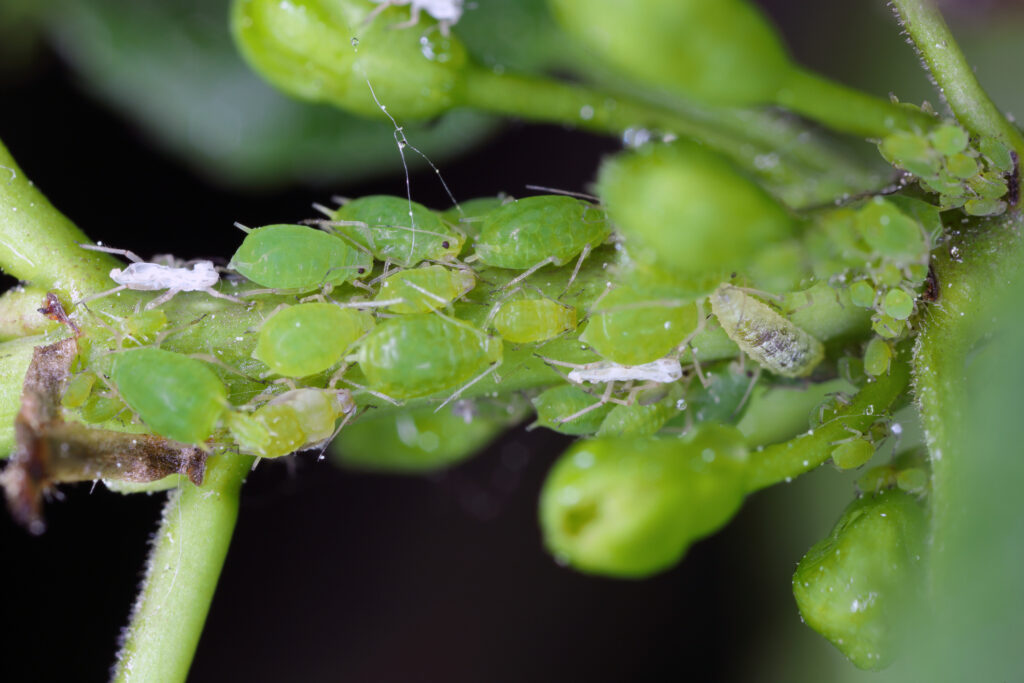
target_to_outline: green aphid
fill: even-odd
[[[902,263],[920,261],[928,253],[928,244],[919,223],[903,212],[893,203],[880,196],[869,201],[857,212],[856,221],[857,230],[865,241],[875,252],[883,257]]]
[[[576,309],[549,298],[538,297],[532,298],[511,299],[501,303],[495,311],[491,323],[500,336],[506,341],[518,344],[535,343],[549,340],[576,329],[577,323]]]
[[[357,355],[358,363],[368,382],[370,388],[397,400],[426,396],[459,387],[495,368],[502,358],[502,342],[464,321],[452,319],[436,313],[400,316],[381,323],[363,340]]]
[[[908,132],[898,132],[884,138],[879,147],[882,156],[891,163],[905,169],[917,176],[926,178],[938,174],[941,167],[941,157],[936,153],[928,139],[923,136]]]
[[[870,340],[864,352],[863,366],[864,372],[872,376],[877,377],[885,374],[888,372],[894,352],[890,344],[882,339],[876,337]]]
[[[734,428],[717,425],[703,425],[683,437],[662,437],[587,439],[576,443],[558,459],[545,481],[540,497],[540,518],[546,546],[556,558],[583,572],[618,577],[644,577],[668,568],[678,562],[692,543],[720,528],[735,514],[744,499],[747,451],[741,434]]]
[[[990,137],[982,137],[979,142],[979,151],[985,156],[995,169],[1005,174],[1013,171],[1015,164],[1010,148],[997,139]]]
[[[914,298],[904,290],[895,288],[888,291],[882,299],[882,311],[887,315],[898,320],[905,320],[909,318],[913,312],[914,308]]]
[[[724,361],[707,366],[704,371],[706,385],[696,382],[692,383],[686,395],[686,407],[689,414],[697,423],[708,422],[735,423],[741,417],[748,404],[746,400],[749,394],[754,373],[751,368],[746,371],[740,370],[740,363],[733,361]]]
[[[612,290],[598,302],[590,313],[591,317],[579,340],[589,345],[605,359],[624,365],[638,365],[654,361],[664,357],[682,342],[696,329],[698,322],[698,310],[694,301],[661,296],[662,290],[646,291],[635,284],[625,284]]]
[[[226,417],[225,422],[242,451],[262,457],[280,457],[302,449],[317,446],[333,436],[339,418],[347,419],[357,410],[349,391],[328,389],[300,388],[278,395],[252,413],[233,412]]]
[[[680,392],[670,390],[663,384],[653,396],[640,395],[632,402],[626,405],[616,405],[606,415],[595,435],[600,438],[613,437],[637,437],[652,436],[662,429],[671,418],[679,413]],[[668,385],[672,387],[679,387],[679,385]]]
[[[994,199],[973,199],[964,202],[964,210],[968,215],[985,217],[1000,215],[1006,211],[1007,206],[1006,202]]]
[[[277,290],[302,292],[309,291],[328,285],[339,285],[362,277],[370,273],[373,263],[371,254],[334,235],[306,226],[280,224],[251,229],[229,263],[229,267],[259,285]]]
[[[227,405],[227,390],[215,373],[203,362],[186,356],[155,348],[138,348],[117,353],[114,357],[111,379],[126,402],[139,417],[154,433],[184,443],[199,445],[209,438]]]
[[[400,314],[422,313],[443,308],[473,289],[477,280],[471,271],[460,269],[449,269],[439,265],[400,270],[384,279],[374,301],[380,302],[401,300],[388,306],[387,311]]]
[[[945,163],[946,171],[956,178],[963,180],[969,179],[978,174],[980,169],[976,160],[966,154],[960,153],[948,157]]]
[[[65,387],[61,400],[62,407],[70,408],[79,408],[87,401],[97,380],[96,374],[90,371],[86,371],[74,375],[70,377]]]
[[[906,329],[906,320],[897,319],[884,313],[873,316],[872,323],[872,329],[880,336],[886,339],[895,339],[901,336]]]
[[[168,318],[162,309],[157,309],[144,310],[131,314],[122,321],[121,326],[126,335],[141,345],[151,343],[168,324]]]
[[[826,538],[813,546],[799,563],[792,582],[794,595],[804,622],[827,639],[861,669],[882,669],[889,663],[898,647],[907,616],[920,596],[919,582],[926,529],[924,512],[913,497],[897,489],[875,495],[868,495],[852,503]]]
[[[929,138],[936,151],[945,156],[950,156],[962,152],[966,149],[969,142],[969,135],[964,129],[957,125],[953,124],[944,124],[933,129],[929,134]]]
[[[103,423],[114,418],[129,408],[123,401],[115,397],[94,393],[88,397],[78,410],[79,416],[83,422],[91,424]]]
[[[386,413],[381,415],[367,415],[342,430],[331,447],[335,461],[347,467],[366,470],[396,473],[421,473],[445,468],[467,459],[480,451],[523,417],[525,412],[522,403],[513,402],[502,406],[473,404],[467,409],[461,405],[459,411],[448,409],[436,411],[430,406]]]
[[[928,472],[924,468],[913,467],[897,471],[895,479],[896,485],[900,490],[913,494],[921,494],[927,490],[929,482]]]
[[[860,467],[868,462],[873,456],[875,452],[875,445],[869,440],[858,438],[836,445],[831,454],[832,459],[837,468],[846,470]]]
[[[905,277],[902,268],[894,263],[887,262],[882,264],[879,268],[873,271],[871,275],[875,283],[882,289],[899,285]]]
[[[866,308],[874,308],[877,293],[871,282],[866,280],[858,280],[850,285],[849,290],[851,302],[856,306]]]
[[[567,384],[548,389],[531,400],[537,413],[536,424],[563,434],[574,435],[588,435],[596,433],[606,416],[613,409],[610,403],[602,403],[600,399],[573,385]]]
[[[327,303],[304,303],[280,309],[264,322],[260,330],[253,356],[267,365],[271,372],[286,377],[304,377],[324,371],[339,363],[353,344],[374,327],[374,320],[371,314]]]
[[[726,334],[749,356],[764,368],[775,374],[786,377],[802,377],[808,375],[824,359],[824,347],[820,341],[770,307],[739,288],[726,283],[721,285],[710,297],[712,310]]]
[[[808,253],[802,242],[794,240],[766,246],[755,258],[744,272],[751,280],[753,286],[760,290],[775,293],[787,292],[799,289],[801,284],[811,273],[808,263]]]
[[[544,195],[510,201],[486,214],[483,218],[479,236],[474,244],[476,254],[484,265],[501,268],[533,271],[548,264],[565,265],[604,243],[611,234],[611,227],[602,208],[576,198],[559,195]]]
[[[927,190],[934,193],[939,194],[944,198],[948,197],[954,203],[964,197],[965,193],[965,189],[963,183],[959,180],[949,175],[943,174],[943,175],[921,180],[921,185]]]
[[[969,179],[968,183],[971,189],[977,194],[980,199],[987,199],[992,200],[999,199],[1007,194],[1008,188],[1006,181],[999,175],[990,172],[986,172]]]
[[[471,250],[473,244],[479,236],[483,223],[483,218],[489,213],[512,199],[503,195],[495,197],[483,197],[471,199],[460,203],[458,207],[454,207],[443,212],[441,217],[465,235],[465,239],[460,256]]]
[[[369,250],[376,259],[411,268],[424,261],[453,261],[461,250],[465,239],[464,235],[453,228],[436,213],[424,206],[401,197],[382,195],[371,195],[349,201],[336,210],[329,212],[330,221],[324,222],[355,243]]]

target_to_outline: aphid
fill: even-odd
[[[543,195],[511,201],[493,210],[484,216],[479,237],[475,243],[476,257],[489,266],[525,271],[505,286],[511,286],[546,265],[563,266],[578,257],[573,277],[590,251],[599,246],[611,235],[611,227],[602,209],[582,200],[562,195]]]
[[[664,358],[652,362],[634,366],[630,366],[604,361],[585,364],[566,363],[549,359],[545,360],[556,365],[573,368],[568,375],[569,381],[576,383],[609,383],[623,381],[646,381],[658,383],[672,383],[682,378],[682,369],[678,358]]]
[[[335,210],[320,206],[316,207],[331,219],[316,221],[323,228],[335,228],[343,236],[370,251],[376,259],[410,268],[425,260],[450,262],[456,258],[466,239],[427,207],[405,198],[383,195],[371,195],[348,201]]]
[[[514,343],[534,343],[548,340],[576,329],[577,322],[576,309],[549,298],[544,297],[512,299],[497,303],[488,317],[488,321],[504,340]]]
[[[655,435],[675,415],[679,412],[678,402],[682,391],[667,391],[663,384],[651,391],[639,395],[627,405],[617,405],[609,411],[596,433],[596,437],[638,437]],[[676,388],[681,385],[671,385]]]
[[[604,401],[571,384],[564,384],[546,390],[531,400],[537,413],[535,425],[542,426],[563,434],[572,435],[585,435],[594,434],[599,428],[612,407],[609,402]]]
[[[662,358],[679,345],[694,331],[698,324],[698,308],[694,302],[648,295],[635,287],[627,285],[611,290],[601,301],[579,339],[590,346],[601,356],[616,363],[631,365],[640,365]]]
[[[193,263],[191,268],[171,266],[144,261],[131,251],[100,246],[82,244],[83,249],[121,255],[132,261],[125,269],[115,268],[110,271],[109,277],[120,286],[82,299],[75,303],[83,303],[128,289],[138,291],[152,291],[167,290],[164,294],[151,301],[145,307],[146,311],[169,301],[180,292],[202,291],[214,297],[238,303],[247,303],[237,298],[217,291],[214,287],[219,281],[220,277],[212,262],[205,260],[200,260]]]
[[[475,277],[471,271],[450,269],[437,265],[398,271],[385,278],[375,301],[384,301],[401,300],[387,307],[390,312],[401,314],[422,313],[445,307],[472,289],[476,283]]]
[[[155,348],[137,348],[115,354],[111,377],[119,393],[145,424],[155,433],[183,443],[202,444],[211,434],[227,404],[227,390],[215,373],[203,362],[186,356]]]
[[[824,349],[821,342],[785,318],[773,309],[738,287],[725,283],[718,287],[710,296],[712,310],[725,332],[745,353],[770,372],[786,377],[802,377],[810,373],[824,358]]]
[[[425,396],[464,385],[461,390],[495,368],[502,358],[502,341],[490,336],[467,322],[432,313],[411,315],[390,319],[379,325],[364,339],[356,356],[371,389],[400,400]]]
[[[341,427],[355,414],[356,405],[349,390],[302,388],[286,392],[275,397],[252,413],[233,411],[226,416],[226,422],[229,430],[243,451],[262,457],[279,457],[307,448],[319,446],[333,437],[340,428],[335,426],[338,418],[344,418]]]
[[[333,286],[357,279],[371,272],[373,261],[371,254],[333,235],[302,225],[277,224],[249,230],[243,242],[233,256],[228,267],[261,286],[279,290],[303,292],[313,290],[326,285]]]
[[[464,0],[371,0],[379,5],[367,15],[364,23],[370,22],[385,9],[391,6],[410,5],[410,20],[395,25],[391,28],[402,29],[417,25],[420,19],[420,13],[424,11],[438,21],[438,26],[443,36],[448,37],[451,26],[455,25],[461,17],[463,12]]]
[[[374,327],[373,317],[368,313],[325,303],[303,303],[281,309],[272,315],[261,327],[253,357],[265,363],[273,373],[286,377],[304,377],[324,371],[340,362],[353,344]]]

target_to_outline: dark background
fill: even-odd
[[[791,487],[756,495],[725,531],[693,547],[680,567],[638,583],[585,577],[556,565],[543,549],[535,518],[538,489],[551,462],[570,441],[551,432],[517,430],[464,465],[432,477],[379,476],[346,472],[307,456],[259,466],[244,489],[238,529],[191,673],[194,681],[509,681],[826,680],[806,669],[838,662],[827,643],[800,626],[787,579],[802,551],[822,535],[851,496],[827,471]],[[333,194],[403,193],[400,175],[369,183],[243,192],[205,181],[153,145],[131,124],[84,93],[58,55],[45,51],[28,76],[0,82],[0,135],[29,177],[91,237],[147,255],[170,251],[184,257],[229,257],[239,238],[229,225],[289,222],[310,215],[310,204]],[[48,505],[48,533],[32,539],[0,514],[0,681],[104,681],[120,630],[127,617],[163,496],[122,496],[80,485],[63,489],[64,500]],[[528,183],[584,191],[603,155],[618,148],[617,142],[563,129],[513,123],[482,149],[442,165],[444,176],[460,199],[506,191],[517,193]],[[800,60],[857,84],[861,37],[850,34],[837,3],[774,2],[766,3]],[[418,201],[444,207],[445,195],[431,174],[415,173],[411,180]],[[859,82],[884,94],[896,83]],[[899,41],[892,28],[885,41]]]

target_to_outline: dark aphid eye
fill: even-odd
[[[449,241],[446,240],[441,243],[441,246],[446,249],[450,248],[450,245]]]
[[[358,267],[360,268],[357,268],[357,273],[360,274],[364,274],[366,271],[366,269],[362,267]]]

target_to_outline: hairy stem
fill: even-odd
[[[13,276],[47,290],[58,289],[76,300],[86,294],[111,287],[108,271],[118,263],[108,255],[80,249],[79,243],[89,243],[88,238],[49,202],[20,169],[4,145],[0,141],[0,269]]]
[[[144,581],[118,654],[113,677],[114,681],[182,681],[186,679],[227,552],[237,517],[240,488],[254,458],[222,453],[210,459],[205,482],[201,488],[184,483],[168,497],[160,527],[156,534]]]
[[[1018,129],[1006,119],[982,88],[941,14],[932,0],[892,0],[892,5],[897,12],[903,26],[913,41],[945,100],[958,120],[975,135],[997,137],[1014,148],[1020,158],[1024,158],[1024,137]]]
[[[818,427],[792,440],[765,448],[753,456],[748,481],[748,491],[752,492],[796,477],[818,467],[829,459],[835,443],[848,438],[856,432],[865,432],[896,401],[906,388],[910,377],[909,366],[906,360],[894,359],[888,375],[880,377],[864,386],[849,404],[837,411],[835,415]]]

